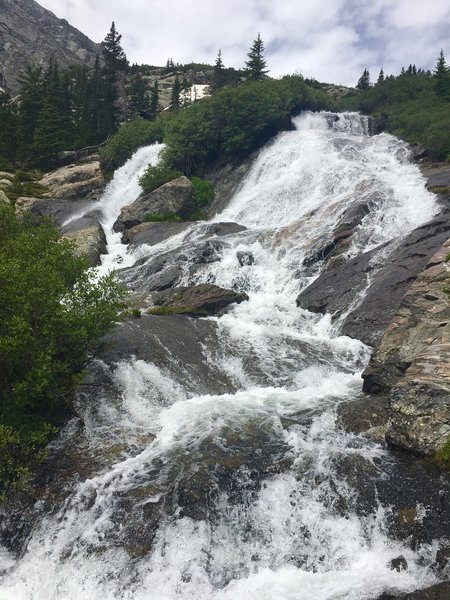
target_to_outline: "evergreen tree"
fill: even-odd
[[[449,69],[446,63],[444,55],[443,50],[441,49],[434,72],[435,82],[435,90],[437,95],[442,98],[446,100],[450,100],[450,74]]]
[[[68,78],[61,77],[56,63],[52,60],[44,76],[43,87],[43,105],[37,119],[34,140],[34,146],[40,156],[40,162],[46,166],[52,162],[60,151],[72,145],[72,136],[73,132],[71,118],[71,110],[68,90],[66,88]]]
[[[93,70],[89,79],[89,118],[92,130],[92,142],[97,143],[105,140],[114,130],[115,125],[114,88],[104,79],[100,65],[99,56],[97,56]]]
[[[19,158],[26,159],[33,155],[35,131],[38,117],[43,105],[43,94],[42,90],[43,82],[43,76],[41,67],[34,69],[28,66],[25,73],[19,80],[22,86],[20,100],[18,119],[19,123],[18,129],[19,149]]]
[[[191,102],[191,85],[187,79],[188,78],[184,77],[181,83],[181,103],[183,107],[187,107]]]
[[[245,62],[247,77],[253,81],[258,81],[264,79],[264,77],[268,72],[266,61],[263,59],[264,45],[259,32],[257,37],[254,41],[252,46],[247,56],[249,60]]]
[[[180,100],[181,92],[181,84],[177,74],[174,83],[172,90],[171,98],[169,106],[170,110],[175,110],[179,109],[181,104]]]
[[[0,91],[0,158],[5,158],[9,161],[14,161],[16,157],[17,145],[18,142],[17,135],[18,124],[16,112],[9,96],[5,93]]]
[[[222,54],[220,49],[215,62],[213,79],[211,87],[211,91],[215,92],[221,88],[226,84],[226,74],[224,66],[222,59]]]
[[[364,71],[362,75],[358,81],[356,88],[362,91],[368,90],[370,87],[370,74],[368,70],[364,68]]]
[[[133,79],[129,87],[129,92],[131,96],[131,102],[135,112],[140,115],[145,117],[149,115],[150,105],[149,100],[147,96],[147,87],[145,82],[139,72]]]
[[[124,73],[128,71],[128,61],[120,43],[123,36],[117,33],[114,22],[113,21],[109,32],[101,43],[102,49],[102,54],[104,62],[104,71],[106,78],[113,82],[117,80],[119,73]]]
[[[158,80],[156,78],[151,91],[149,113],[150,111],[151,118],[155,119],[159,111],[159,98],[160,96]]]
[[[383,68],[381,68],[378,78],[377,83],[377,85],[384,83],[385,79]]]

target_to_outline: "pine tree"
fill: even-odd
[[[182,102],[181,103],[183,107],[186,107],[190,105],[191,101],[191,85],[187,79],[188,78],[184,77],[181,83],[181,93],[182,99],[181,97]]]
[[[445,57],[442,49],[441,49],[434,72],[435,82],[435,90],[437,95],[445,100],[450,101],[450,72],[448,67],[446,64]]]
[[[222,59],[222,54],[220,49],[215,62],[213,79],[212,83],[210,87],[213,93],[222,87],[226,84],[226,77],[224,65]]]
[[[150,99],[150,104],[149,111],[152,119],[156,118],[159,111],[159,96],[160,96],[158,80],[155,79],[152,89]]]
[[[26,159],[33,155],[34,142],[34,138],[38,116],[42,109],[43,103],[43,77],[42,68],[35,68],[27,67],[26,73],[18,80],[21,84],[21,92],[18,119],[19,123],[18,129],[19,147],[19,154],[21,158]]]
[[[129,92],[131,96],[131,102],[136,113],[142,116],[149,116],[150,106],[149,100],[147,96],[147,87],[145,82],[139,72],[133,79],[129,87]]]
[[[368,70],[369,69],[364,69],[364,71],[362,75],[358,81],[356,88],[362,91],[368,90],[370,87],[370,74]]]
[[[385,79],[383,68],[381,68],[378,78],[377,83],[376,85],[380,85],[380,84],[384,83]]]
[[[181,84],[177,74],[174,83],[172,90],[171,98],[169,106],[170,110],[176,110],[180,108],[180,107]]]
[[[18,144],[17,133],[18,124],[17,120],[17,116],[14,105],[11,101],[11,98],[5,93],[0,91],[0,159],[5,158],[9,161],[14,161],[16,157],[17,145]]]
[[[102,54],[104,62],[104,71],[105,75],[110,81],[114,82],[117,80],[119,73],[126,73],[128,70],[128,61],[120,43],[123,36],[117,33],[114,22],[113,21],[109,32],[101,43],[102,49]]]
[[[245,63],[247,76],[251,81],[258,81],[264,79],[264,77],[268,72],[266,61],[263,59],[264,45],[259,32],[257,37],[254,41],[252,46],[247,56],[250,59]]]

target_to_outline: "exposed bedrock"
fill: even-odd
[[[448,291],[450,284],[450,266],[447,260],[450,250],[449,239],[436,254],[429,260],[425,270],[420,273],[407,292],[375,351],[369,365],[363,373],[365,391],[372,393],[384,392],[389,394],[390,404],[387,440],[397,446],[427,455],[432,455],[442,448],[450,436],[450,311]]]
[[[168,313],[164,311],[171,311],[175,313],[182,313],[194,316],[202,316],[219,314],[231,304],[236,303],[240,303],[248,299],[247,294],[241,293],[226,289],[210,284],[201,284],[190,287],[179,287],[169,290],[158,292],[153,297],[153,302],[157,308],[153,309],[156,314],[159,309],[163,315]]]
[[[450,211],[445,209],[429,223],[415,230],[384,258],[382,264],[375,262],[375,250],[365,253],[346,262],[329,262],[321,274],[311,285],[301,292],[297,299],[298,305],[314,312],[331,313],[335,319],[343,315],[354,302],[356,306],[343,320],[342,333],[357,338],[370,345],[375,346],[395,314],[405,293],[432,256],[448,238],[450,233]],[[362,301],[358,303],[358,295],[368,286],[368,290]]]

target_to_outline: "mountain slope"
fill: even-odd
[[[66,67],[73,64],[92,64],[95,60],[95,55],[100,52],[100,47],[66,21],[58,18],[51,12],[41,6],[33,0],[0,0],[0,87],[15,94],[21,86],[17,81],[28,65],[34,67],[47,65],[50,58],[56,58],[60,67]]]

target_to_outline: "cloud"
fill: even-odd
[[[450,25],[450,6],[447,0],[325,0],[315,0],[299,4],[298,0],[231,0],[219,2],[212,0],[174,0],[170,3],[164,0],[40,0],[41,4],[69,22],[96,41],[101,41],[105,36],[113,20],[123,37],[122,41],[129,60],[133,62],[163,65],[169,56],[179,63],[193,61],[213,63],[220,47],[226,66],[243,67],[251,42],[260,31],[266,47],[266,58],[273,77],[297,71],[324,81],[354,85],[365,67],[370,69],[374,78],[382,66],[387,73],[398,73],[402,66],[412,63],[425,68],[433,68],[441,46],[450,58],[448,32]]]

